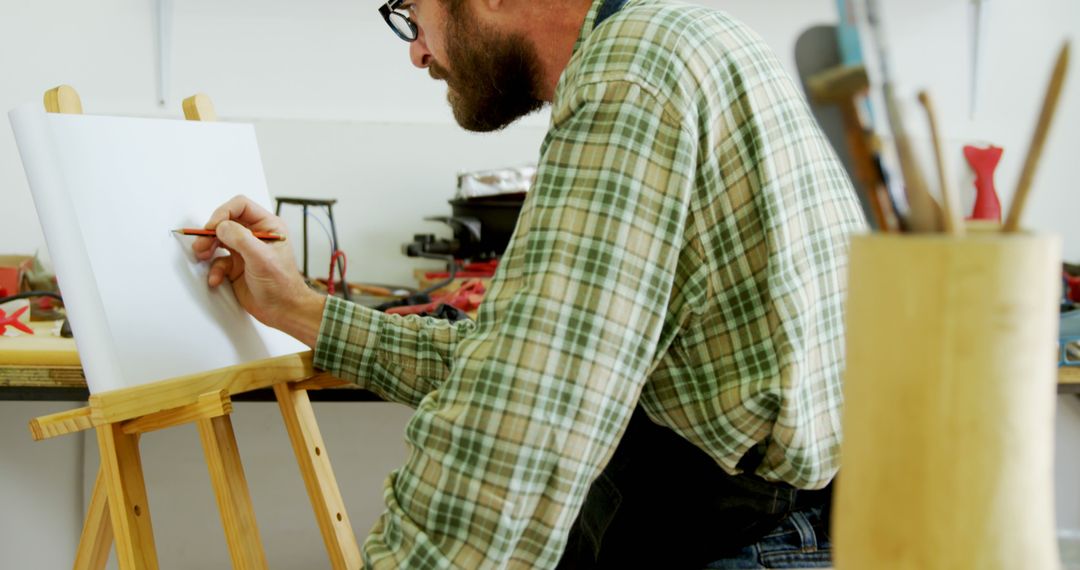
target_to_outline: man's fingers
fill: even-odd
[[[257,267],[265,265],[266,261],[272,254],[270,246],[262,242],[252,234],[250,230],[231,220],[220,223],[216,230],[217,238],[225,247],[242,256],[247,264],[253,264]]]
[[[192,244],[192,249],[195,254],[197,259],[204,261],[210,259],[220,246],[220,242],[215,237],[197,237]]]
[[[260,205],[244,195],[237,195],[215,210],[203,228],[217,230],[224,222],[233,221],[253,231],[270,232],[282,235],[287,235],[287,226],[280,218],[272,214]],[[229,247],[233,247],[223,240],[212,237],[197,237],[192,244],[192,248],[197,258],[204,261],[212,258],[217,249],[224,244]]]
[[[228,276],[231,281],[234,265],[234,257],[231,255],[217,258],[211,263],[208,275],[208,285],[212,288],[219,286]]]
[[[284,232],[286,228],[279,218],[246,196],[239,195],[234,197],[213,212],[210,219],[205,226],[206,229],[216,229],[221,222],[228,220],[233,220],[256,231],[263,231]]]

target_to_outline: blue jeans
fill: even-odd
[[[831,567],[831,542],[828,535],[828,521],[823,513],[824,507],[819,506],[792,513],[780,525],[754,544],[742,548],[721,559],[706,565],[706,569],[723,570],[794,569],[823,568]]]
[[[633,416],[608,465],[594,481],[570,533],[566,549],[558,566],[558,570],[636,568],[668,570],[714,568],[810,568],[830,565],[830,546],[827,535],[831,490],[803,491],[782,483],[768,482],[752,474],[764,455],[764,447],[753,447],[738,465],[744,474],[728,475],[707,454],[667,428],[654,424],[639,407]]]

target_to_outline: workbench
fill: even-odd
[[[86,403],[89,394],[85,378],[73,339],[56,336],[55,331],[58,327],[52,323],[34,323],[35,335],[11,336],[0,336],[0,400],[77,401]],[[350,384],[344,386],[310,391],[311,401],[348,401],[369,402],[382,400],[372,393]],[[233,399],[239,401],[275,401],[273,390],[269,388],[235,395]]]
[[[1058,389],[1058,393],[1065,393],[1080,394],[1080,367],[1064,367],[1059,368]]]
[[[89,395],[74,341],[50,335],[52,325],[32,323],[39,334],[34,336],[0,337],[0,400],[86,401]],[[349,385],[342,387],[309,392],[313,401],[382,401],[370,392]],[[1080,394],[1080,367],[1065,367],[1059,369],[1058,392],[1062,394]],[[238,401],[274,401],[273,390],[260,390],[237,396]]]

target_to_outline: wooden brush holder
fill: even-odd
[[[976,232],[959,239],[939,234],[855,236],[851,249],[847,314],[844,432],[833,522],[836,568],[840,570],[892,569],[1011,570],[1024,568],[1055,569],[1060,567],[1055,531],[1053,463],[1057,331],[1060,293],[1061,243],[1057,236]]]

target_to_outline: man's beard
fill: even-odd
[[[446,32],[447,42],[446,53],[454,68],[452,72],[433,61],[428,69],[433,78],[446,80],[448,85],[448,99],[457,122],[464,129],[477,132],[488,132],[502,129],[518,119],[541,108],[543,103],[537,95],[540,76],[539,60],[532,46],[522,36],[501,34],[483,26],[473,18],[469,8],[463,4],[448,20]]]

